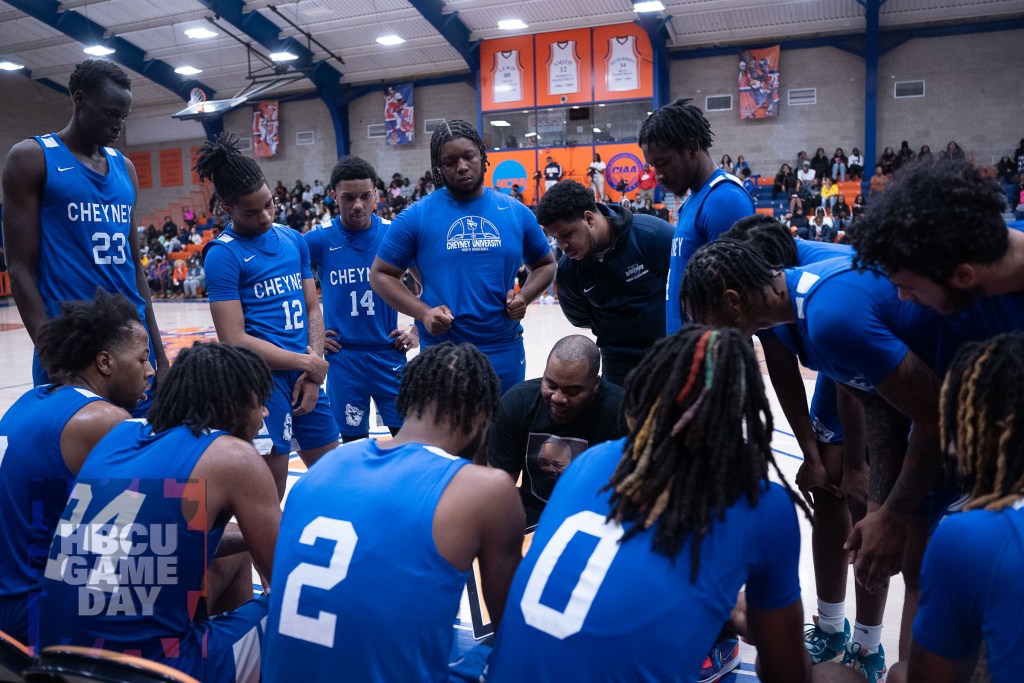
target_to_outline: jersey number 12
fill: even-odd
[[[283,301],[282,304],[286,320],[284,329],[288,331],[298,329],[302,329],[304,326],[303,314],[301,301],[297,300]]]

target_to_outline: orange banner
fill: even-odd
[[[200,147],[196,146],[190,148],[190,159],[189,168],[194,169],[198,159]],[[195,170],[191,170],[191,181],[193,185],[200,185],[201,183],[198,175]]]
[[[136,152],[126,155],[132,163],[134,165],[139,185],[139,189],[147,189],[152,188],[153,184],[152,169],[152,156],[151,152]]]
[[[594,102],[653,97],[653,65],[651,45],[646,32],[635,23],[596,27],[593,32],[594,58]]]
[[[159,150],[160,187],[175,187],[183,185],[182,152],[181,148],[172,148]]]
[[[481,63],[481,110],[488,111],[532,107],[535,103],[534,62],[534,36],[517,36],[513,37],[483,41],[480,49]]]
[[[780,46],[776,45],[768,48],[760,49],[740,48],[739,75],[738,85],[739,91],[739,111],[740,119],[757,119],[772,118],[778,116],[779,90],[779,68]]]
[[[591,102],[593,97],[593,70],[591,56],[591,29],[580,29],[535,35],[536,77],[536,106],[547,106]]]
[[[485,185],[507,194],[511,192],[513,184],[518,185],[524,197],[524,203],[529,205],[533,202],[537,188],[533,177],[537,169],[537,156],[534,150],[524,151],[488,152],[489,165],[485,175]]]
[[[279,103],[275,101],[262,101],[253,106],[253,145],[254,157],[271,157],[276,155],[279,139]]]

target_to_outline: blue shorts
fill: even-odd
[[[190,632],[180,643],[179,656],[162,658],[157,661],[187,674],[205,683],[258,683],[260,679],[262,650],[264,645],[265,626],[269,605],[269,596],[261,595],[233,611],[221,614],[194,625]]]
[[[329,363],[327,382],[327,394],[342,435],[348,437],[369,434],[369,412],[371,396],[385,425],[392,428],[400,428],[403,422],[398,413],[397,400],[402,373],[407,362],[405,354],[393,349],[389,350],[359,349],[348,347],[325,357]]]
[[[312,412],[297,417],[292,414],[292,394],[295,384],[302,373],[296,370],[290,371],[273,371],[272,376],[273,388],[267,403],[268,415],[264,421],[274,445],[275,453],[286,455],[292,451],[292,440],[297,441],[299,450],[311,450],[337,441],[339,430],[332,410],[323,388],[319,389],[318,401]]]
[[[480,351],[486,355],[497,375],[501,384],[500,391],[502,395],[514,386],[525,380],[525,365],[526,359],[524,343],[520,335],[514,341],[496,344],[474,344]],[[421,343],[421,349],[426,349],[431,345]]]
[[[837,386],[833,380],[819,373],[816,382],[809,413],[816,440],[823,443],[842,443],[844,439],[844,433],[839,417],[837,405]]]

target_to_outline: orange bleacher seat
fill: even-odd
[[[756,213],[770,216],[774,216],[774,209],[771,207],[756,207]]]
[[[0,297],[4,297],[11,296],[10,278],[8,272],[4,271],[5,272],[0,272]]]
[[[757,184],[767,186],[773,185],[774,181],[774,177],[764,176],[759,176],[757,180]]]

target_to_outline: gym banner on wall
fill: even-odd
[[[276,155],[279,139],[279,101],[265,101],[255,104],[253,111],[253,151],[255,157],[271,157]]]
[[[384,114],[386,134],[385,139],[388,146],[407,144],[414,142],[415,125],[414,120],[414,91],[412,82],[391,85],[386,89]]]
[[[739,88],[739,111],[740,119],[761,119],[777,117],[779,104],[779,66],[780,46],[776,45],[768,48],[758,49],[740,49],[739,54],[738,84]]]

